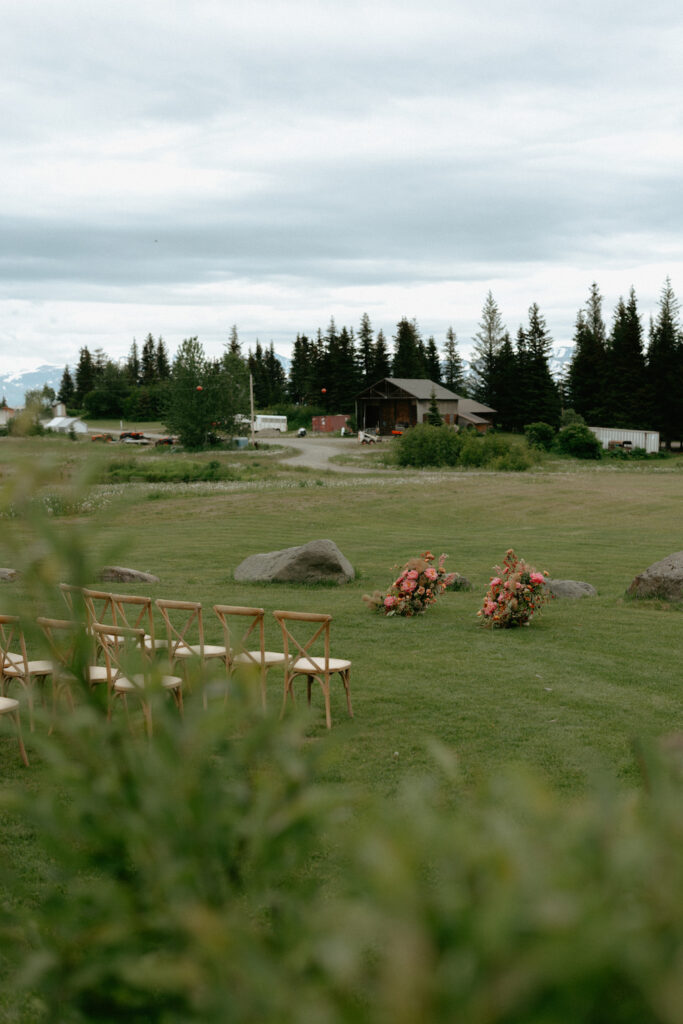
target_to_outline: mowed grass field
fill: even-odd
[[[219,642],[221,629],[211,610],[214,602],[332,613],[332,653],[352,659],[351,686],[355,717],[348,719],[341,685],[335,680],[332,702],[333,730],[325,730],[321,694],[314,691],[309,741],[328,745],[322,769],[326,778],[390,795],[407,772],[429,769],[433,739],[456,751],[465,781],[476,782],[514,763],[529,765],[560,791],[579,792],[589,786],[595,770],[605,768],[629,785],[636,779],[631,741],[683,729],[681,608],[624,598],[632,577],[656,560],[682,548],[683,473],[677,461],[637,467],[567,463],[520,474],[401,472],[370,477],[299,471],[295,476],[261,455],[252,481],[175,488],[141,484],[118,488],[112,502],[93,501],[94,512],[53,519],[51,526],[66,537],[82,535],[93,565],[113,561],[158,575],[159,585],[116,585],[116,591],[203,602],[208,641]],[[599,590],[597,598],[550,602],[528,628],[506,631],[484,630],[476,614],[495,566],[509,548],[553,577],[589,581]],[[319,538],[331,538],[356,568],[356,580],[342,587],[235,583],[232,573],[246,555],[283,548]],[[445,594],[425,615],[412,619],[385,618],[366,609],[362,595],[390,584],[396,566],[425,550],[448,554],[447,567],[468,577],[472,591]],[[0,519],[0,564],[20,569],[35,556],[35,539],[25,522]],[[78,467],[86,447],[52,442],[42,451],[37,440],[26,451],[49,453],[58,467]],[[6,727],[0,734],[0,769],[7,778],[21,773],[14,739]],[[11,612],[27,597],[25,583],[0,584],[0,607]],[[282,674],[273,669],[268,680],[268,705],[276,714],[282,700]],[[0,464],[15,484],[22,471],[16,446]],[[281,643],[276,622],[268,615],[267,646],[277,649]],[[64,614],[49,586],[43,593],[47,612]],[[37,756],[30,770],[37,780],[45,769]]]

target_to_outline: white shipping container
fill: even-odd
[[[626,448],[640,448],[649,453],[655,453],[659,451],[660,444],[659,433],[655,431],[635,430],[616,428],[589,427],[601,443],[604,450],[608,450],[611,441],[614,445]]]

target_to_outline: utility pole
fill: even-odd
[[[253,448],[255,442],[254,433],[254,405],[253,382],[253,377],[251,372],[249,376],[250,394],[250,417],[251,439],[251,444]]]

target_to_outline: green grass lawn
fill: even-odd
[[[215,602],[333,613],[333,650],[353,660],[351,680],[355,719],[347,719],[341,686],[333,690],[333,734],[327,738],[319,693],[310,736],[330,743],[329,778],[391,793],[408,770],[429,764],[428,739],[434,737],[456,750],[466,777],[477,779],[514,760],[538,768],[559,790],[580,791],[600,764],[628,782],[633,776],[632,738],[675,731],[683,725],[680,701],[680,610],[623,599],[633,575],[680,547],[679,511],[683,493],[683,477],[677,462],[633,467],[560,462],[527,474],[404,472],[399,476],[359,479],[286,469],[285,464],[264,454],[241,460],[243,477],[224,484],[122,486],[97,514],[55,519],[58,532],[85,531],[93,563],[115,560],[160,576],[155,587],[121,586],[116,589],[167,598],[201,600],[206,609],[208,640],[219,640],[219,627],[210,610]],[[554,577],[590,581],[598,590],[598,598],[551,602],[527,629],[500,632],[483,629],[476,614],[494,567],[509,548]],[[343,587],[236,584],[232,572],[248,554],[287,547],[317,538],[332,538],[356,568],[357,580]],[[473,591],[447,594],[421,618],[391,620],[368,612],[361,595],[391,583],[393,567],[426,549],[448,553],[447,567],[470,578]],[[16,520],[4,520],[0,545],[0,564],[19,567],[33,551],[27,528]],[[59,456],[62,475],[70,460],[111,458],[108,454],[52,439],[39,450]],[[0,739],[3,770],[14,774],[14,743],[5,730]],[[12,608],[25,589],[20,584],[3,584],[2,606]],[[274,670],[269,677],[269,702],[277,708],[281,697],[281,676]],[[279,646],[275,620],[268,620],[267,645]],[[6,476],[18,473],[19,462],[3,459]]]

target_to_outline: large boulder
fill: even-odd
[[[0,581],[7,582],[13,582],[17,580],[20,574],[15,570],[11,568],[0,568]]]
[[[98,579],[102,581],[132,583],[142,583],[155,584],[160,582],[159,577],[150,573],[144,572],[129,568],[117,566],[105,566],[98,575]]]
[[[235,570],[234,575],[235,581],[262,582],[289,582],[308,583],[333,582],[340,584],[353,580],[356,575],[351,564],[340,551],[333,541],[324,539],[312,541],[303,545],[272,552],[249,555]]]
[[[669,556],[651,565],[642,573],[636,576],[630,585],[627,592],[631,596],[639,598],[657,598],[665,600],[683,600],[683,550]]]
[[[551,595],[556,598],[578,599],[578,598],[597,595],[597,590],[593,585],[580,581],[547,579],[546,585]]]

